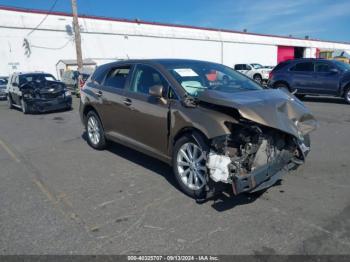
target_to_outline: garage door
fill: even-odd
[[[294,59],[294,47],[284,46],[278,46],[277,62],[279,63],[285,61],[289,59]]]

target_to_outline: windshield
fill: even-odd
[[[255,69],[259,69],[264,67],[260,64],[254,63],[255,64],[251,64],[251,66]]]
[[[335,64],[342,70],[346,71],[350,70],[350,64],[348,64],[338,61],[334,61]]]
[[[19,84],[21,85],[25,84],[29,82],[36,82],[51,81],[56,81],[55,77],[50,74],[27,74],[23,75],[20,75],[19,80]]]
[[[248,91],[251,90],[261,90],[263,88],[248,78],[228,67],[218,64],[207,62],[192,61],[188,62],[180,62],[178,63],[165,63],[164,65],[177,81],[185,90],[190,96],[198,96],[199,93],[209,89],[216,90],[228,93]]]

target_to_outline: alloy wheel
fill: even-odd
[[[345,98],[349,104],[350,102],[350,88],[349,88],[346,93],[345,96]]]
[[[95,145],[96,145],[100,142],[100,138],[101,138],[99,125],[97,120],[94,116],[90,116],[88,120],[87,130],[90,141]]]
[[[191,142],[189,142],[182,145],[179,150],[177,154],[177,169],[183,183],[187,187],[192,190],[198,190],[205,186],[206,182],[206,173],[207,169],[206,169],[204,153],[199,146]]]

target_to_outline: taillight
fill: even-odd
[[[269,74],[269,81],[273,76],[273,72],[272,70]]]
[[[82,79],[79,80],[79,85],[80,89],[84,89],[84,87],[85,81]]]

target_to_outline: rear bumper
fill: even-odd
[[[70,96],[68,97],[60,98],[47,100],[37,99],[32,99],[26,100],[28,106],[30,111],[39,112],[45,112],[59,110],[71,108],[72,104],[72,97]]]

